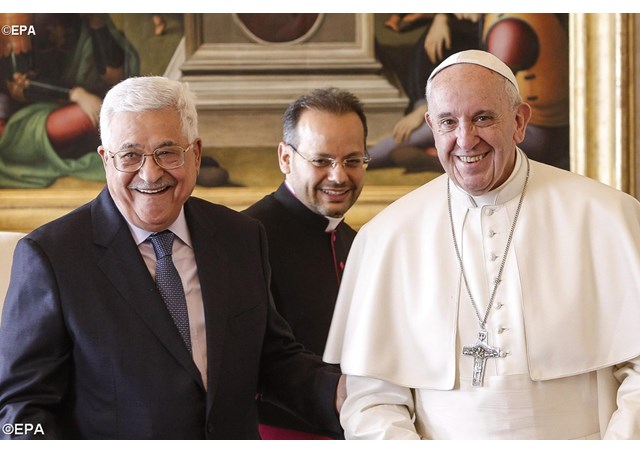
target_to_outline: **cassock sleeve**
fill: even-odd
[[[413,393],[411,389],[372,378],[347,375],[347,396],[340,414],[340,420],[344,430],[346,439],[371,440],[393,439],[420,440],[413,423],[415,408],[414,404]]]
[[[335,406],[336,391],[341,373],[339,368],[322,362],[321,357],[314,354],[296,341],[289,325],[276,309],[270,291],[267,295],[268,304],[267,322],[260,367],[260,398],[285,409],[304,420],[316,429],[332,433],[339,433],[341,429]],[[267,237],[263,226],[256,221],[259,226],[261,246],[262,268],[265,273],[265,288],[268,288],[271,280],[271,272],[268,260]]]
[[[613,414],[602,439],[640,439],[640,356],[630,361],[624,363],[615,367],[614,376],[620,383],[616,396],[617,409]]]

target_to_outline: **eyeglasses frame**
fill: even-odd
[[[327,167],[316,165],[317,160],[308,158],[299,152],[295,146],[289,143],[284,144],[289,147],[304,160],[309,163],[314,167],[321,170],[329,167]],[[323,157],[319,159],[327,159],[330,163],[331,169],[335,169],[339,163],[345,171],[353,169],[357,169],[357,167],[346,167],[344,159],[340,162],[336,159],[329,157]],[[362,158],[362,169],[366,170],[371,160],[371,156],[369,155],[367,150],[365,148],[365,155],[357,158]]]
[[[141,154],[142,159],[139,167],[134,170],[123,170],[117,167],[115,159],[116,155],[122,152],[126,152],[126,150],[121,151],[114,153],[110,151],[105,149],[113,160],[114,167],[118,171],[125,173],[134,173],[140,170],[144,165],[147,156],[153,156],[153,159],[156,164],[157,165],[164,170],[174,170],[183,166],[185,161],[183,156],[183,162],[179,165],[175,167],[167,168],[160,164],[156,158],[156,152],[164,148],[160,147],[155,149],[150,153],[145,153]],[[178,145],[170,145],[181,148],[183,155],[195,144],[195,139],[185,149]]]

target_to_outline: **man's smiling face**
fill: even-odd
[[[530,107],[522,102],[516,106],[504,87],[509,83],[506,79],[484,67],[472,64],[458,64],[446,68],[436,75],[432,82],[426,119],[433,132],[435,143],[441,163],[449,177],[460,187],[472,195],[480,195],[498,187],[507,180],[515,165],[516,145],[524,139],[526,127],[530,117]]]
[[[142,229],[155,232],[164,230],[176,220],[182,207],[194,189],[201,159],[201,141],[197,138],[185,154],[185,164],[176,169],[166,170],[158,166],[152,156],[147,156],[142,167],[137,172],[127,173],[116,170],[109,153],[131,150],[147,154],[162,146],[179,146],[186,149],[189,145],[188,138],[183,131],[178,113],[172,110],[156,110],[139,113],[126,112],[116,114],[111,124],[110,143],[98,148],[104,163],[108,188],[113,199],[130,222]]]

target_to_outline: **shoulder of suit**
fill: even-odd
[[[90,231],[91,225],[91,201],[60,217],[50,221],[30,232],[28,236],[36,240],[41,239],[46,241],[48,237],[53,241],[60,242],[70,240],[77,240],[78,234],[84,230]]]

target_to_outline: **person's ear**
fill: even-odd
[[[278,160],[280,169],[283,174],[289,174],[291,171],[291,155],[292,151],[290,146],[283,142],[280,142],[278,146]]]
[[[529,104],[523,102],[517,107],[516,112],[515,120],[516,124],[516,128],[514,134],[514,141],[518,144],[524,140],[525,136],[526,128],[530,120],[532,112]]]
[[[434,131],[434,130],[432,122],[430,118],[429,111],[425,112],[424,117],[427,124],[431,130],[433,133]]]
[[[104,168],[106,169],[108,162],[109,157],[108,153],[105,148],[101,144],[97,149],[97,153],[99,154],[102,159]]]
[[[202,142],[201,138],[197,138],[193,143],[191,148],[195,158],[196,169],[199,171],[201,163],[202,153]]]

